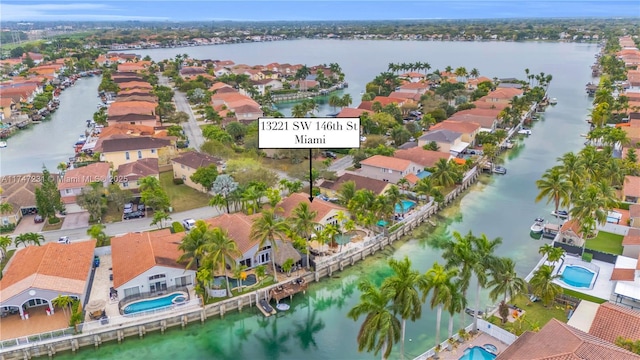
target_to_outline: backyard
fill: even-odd
[[[208,206],[211,196],[193,189],[184,184],[178,185],[174,184],[173,179],[173,172],[169,171],[167,172],[160,173],[160,182],[161,186],[166,192],[168,196],[174,212],[179,212],[202,207]]]
[[[599,231],[597,236],[592,239],[587,239],[586,242],[585,248],[595,250],[606,253],[621,255],[623,251],[622,240],[623,242],[623,235],[621,235],[600,231]]]
[[[515,298],[510,304],[517,306],[526,313],[519,318],[512,322],[508,322],[505,324],[501,324],[501,319],[497,316],[492,316],[488,321],[503,328],[519,336],[526,331],[537,331],[553,318],[554,318],[566,323],[568,321],[567,316],[567,309],[563,306],[555,304],[548,307],[544,307],[541,302],[531,302],[527,296],[519,294]]]

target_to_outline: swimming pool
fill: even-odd
[[[458,359],[460,360],[494,360],[497,356],[491,353],[482,347],[476,346],[464,350],[464,355]]]
[[[174,293],[161,297],[150,299],[137,301],[129,304],[123,309],[124,314],[131,314],[166,307],[176,304],[186,302],[188,299],[188,294],[181,292],[174,292]]]
[[[562,281],[567,284],[571,286],[582,288],[591,288],[596,277],[596,273],[593,271],[578,265],[566,265],[563,270],[561,276]]]
[[[407,212],[415,206],[416,204],[415,202],[408,200],[402,200],[400,205],[399,203],[395,204],[395,213],[399,214],[403,214]]]
[[[257,279],[255,274],[248,274],[245,280],[241,281],[243,286],[250,286],[256,284]],[[215,285],[226,288],[226,280],[224,276],[216,276],[213,281]],[[229,284],[231,289],[235,289],[240,285],[238,280],[229,276]]]

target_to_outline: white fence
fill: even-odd
[[[478,319],[478,329],[494,338],[498,339],[505,344],[510,345],[517,339],[516,335],[503,329],[500,327],[487,321],[482,319]]]

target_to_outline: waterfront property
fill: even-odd
[[[390,183],[353,174],[354,173],[346,173],[333,181],[324,180],[319,186],[321,192],[328,197],[331,198],[335,197],[342,186],[346,182],[352,181],[355,185],[356,190],[363,189],[367,189],[373,191],[377,195],[384,194],[391,185]]]
[[[253,220],[261,215],[257,214],[248,216],[242,213],[234,213],[232,214],[225,214],[204,220],[208,224],[212,227],[216,227],[226,231],[228,235],[237,245],[238,250],[242,254],[236,259],[238,265],[243,265],[252,268],[260,265],[269,263],[272,258],[272,251],[270,246],[268,245],[263,248],[258,248],[259,242],[251,239],[250,233]]]
[[[111,169],[109,163],[99,162],[76,168],[70,169],[64,172],[58,184],[58,189],[60,192],[61,199],[65,206],[67,213],[74,213],[86,211],[76,203],[77,196],[81,194],[83,189],[91,184],[96,183],[100,184],[100,188],[106,188],[111,182]]]
[[[42,316],[31,318],[31,314],[45,314],[50,315],[56,312],[53,300],[60,296],[68,296],[83,302],[89,290],[92,263],[94,256],[95,240],[67,244],[49,243],[39,246],[29,246],[16,252],[0,280],[0,307],[3,319],[0,323],[0,334],[16,337],[31,334],[32,332],[18,334],[13,330],[4,326],[11,326],[12,321],[5,321],[6,316],[19,318],[23,321],[38,322],[46,322],[47,318]],[[45,330],[48,326],[33,324],[33,329]],[[55,321],[49,330],[58,329],[60,324]]]
[[[309,208],[312,213],[314,211],[318,213],[313,221],[317,223],[319,229],[329,224],[339,225],[337,216],[338,212],[342,211],[347,219],[351,215],[345,208],[336,204],[317,198],[309,204]],[[293,193],[282,200],[277,206],[283,209],[282,216],[286,218],[293,216],[294,209],[302,202],[308,202],[308,194],[298,193]]]
[[[171,234],[167,228],[158,231],[139,233],[131,233],[111,238],[111,252],[113,272],[113,286],[120,303],[121,312],[131,301],[165,294],[173,289],[183,290],[193,286],[195,279],[195,269],[185,269],[184,265],[177,262],[182,253],[178,247],[186,233]]]
[[[186,303],[189,298],[189,294],[182,291],[178,291],[166,295],[144,300],[139,300],[128,303],[122,310],[125,315],[148,311],[162,309]]]
[[[409,174],[417,174],[423,171],[423,167],[411,161],[382,155],[375,155],[360,162],[362,168],[357,173],[358,175],[395,184],[402,178],[403,178]]]
[[[195,173],[198,168],[214,165],[216,166],[218,172],[222,172],[224,163],[222,159],[199,152],[195,151],[188,151],[175,158],[171,159],[173,171],[173,179],[182,179],[184,184],[198,191],[207,192],[211,189],[205,189],[202,185],[194,183],[191,179],[191,176]]]
[[[101,144],[97,145],[95,151],[100,153],[100,161],[109,162],[116,168],[123,164],[133,162],[145,158],[150,158],[161,159],[162,153],[169,154],[175,152],[175,147],[169,139],[164,139],[146,136],[115,136],[101,140]]]
[[[577,257],[566,254],[564,260],[555,268],[554,272],[561,276],[553,281],[562,287],[569,289],[602,299],[610,299],[615,283],[610,280],[614,270],[614,265],[603,261],[595,260],[587,262]]]

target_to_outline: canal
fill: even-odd
[[[524,77],[524,68],[528,68],[535,74],[542,72],[554,75],[550,93],[560,103],[548,109],[542,120],[533,125],[533,136],[518,141],[520,145],[505,156],[503,166],[508,169],[507,175],[482,178],[462,200],[445,210],[437,217],[438,227],[435,231],[427,227],[420,228],[406,241],[338,274],[333,278],[311,286],[306,296],[296,296],[289,311],[267,319],[255,309],[246,309],[241,313],[226,314],[224,319],[210,319],[204,324],[190,324],[184,329],[169,330],[163,336],[159,333],[147,334],[143,340],[128,338],[122,344],[112,343],[102,345],[100,349],[81,349],[76,355],[56,356],[63,359],[288,359],[373,359],[372,354],[357,352],[356,336],[361,320],[354,322],[345,315],[358,301],[357,282],[364,278],[379,281],[390,274],[385,260],[391,256],[399,258],[408,256],[419,271],[425,271],[436,261],[441,261],[440,251],[430,246],[431,242],[445,237],[453,231],[484,233],[490,238],[501,237],[504,241],[497,254],[514,258],[520,275],[525,277],[539,259],[537,251],[542,242],[529,238],[529,228],[533,219],[539,216],[548,216],[552,206],[532,201],[536,195],[535,180],[565,152],[580,150],[583,140],[579,135],[589,130],[585,119],[591,103],[584,93],[584,85],[590,80],[590,66],[598,49],[595,45],[548,43],[476,43],[302,40],[281,42],[135,51],[158,60],[187,52],[193,58],[231,59],[237,63],[264,64],[271,62],[312,64],[338,62],[344,70],[350,86],[347,90],[357,103],[363,86],[391,62],[429,61],[433,69],[464,66],[468,69],[477,68],[486,77]],[[421,320],[408,324],[406,350],[408,357],[416,356],[434,345],[435,312],[425,304]],[[491,305],[484,293],[481,307]],[[447,315],[443,315],[443,332],[446,332]],[[398,358],[397,347],[391,358]],[[320,113],[332,112],[329,107]]]
[[[100,76],[80,78],[73,86],[64,90],[60,95],[60,105],[57,111],[51,115],[49,120],[30,125],[28,129],[20,130],[7,140],[8,147],[0,150],[0,174],[4,175],[34,172],[41,172],[44,165],[50,172],[57,172],[57,165],[62,162],[67,162],[69,158],[74,156],[74,145],[80,135],[85,133],[87,119],[91,119],[100,101],[97,95],[97,89],[100,83]]]

